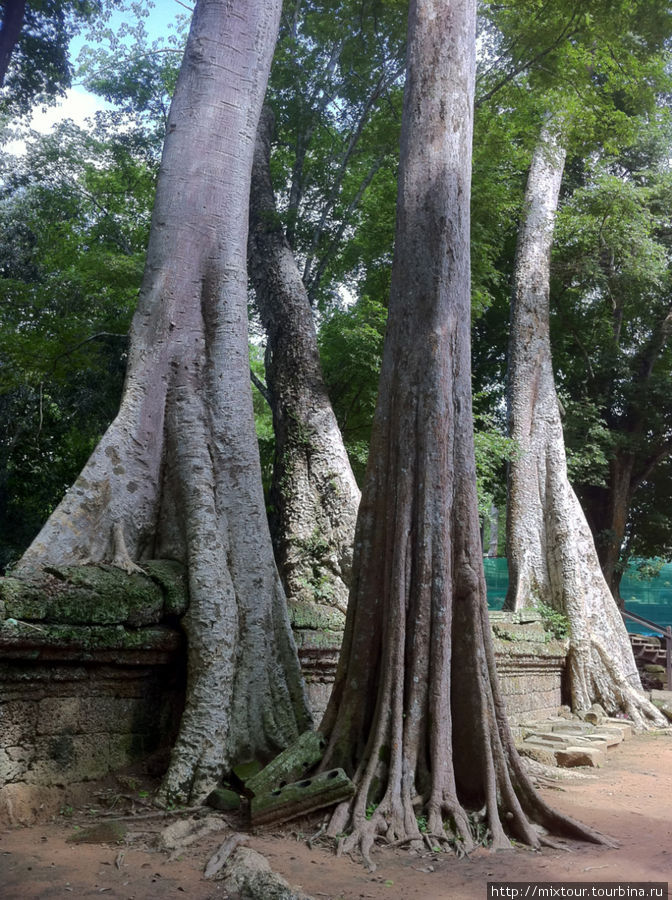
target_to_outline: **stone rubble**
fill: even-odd
[[[631,738],[634,732],[633,722],[625,718],[611,718],[598,705],[579,717],[573,717],[568,708],[562,708],[555,717],[523,723],[514,730],[518,752],[523,756],[544,765],[563,768],[584,767],[599,767],[604,764],[608,750]],[[650,697],[659,707],[665,706],[672,711],[672,692],[652,691]]]

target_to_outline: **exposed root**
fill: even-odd
[[[128,574],[139,573],[144,573],[144,570],[132,560],[127,550],[126,544],[121,523],[116,521],[112,528],[113,557],[110,562],[111,565],[124,571]]]
[[[660,712],[648,699],[643,692],[632,685],[623,674],[618,662],[618,657],[614,658],[599,640],[592,637],[587,641],[570,643],[569,672],[573,708],[577,711],[587,709],[594,703],[598,703],[610,712],[623,712],[632,722],[636,730],[643,731],[653,727],[666,727],[667,722]]]
[[[345,854],[352,856],[355,851],[359,852],[366,868],[370,872],[374,872],[377,868],[371,857],[371,853],[378,831],[379,823],[383,822],[382,816],[374,815],[371,820],[364,820],[359,823],[348,836],[340,840],[337,849],[337,856]]]

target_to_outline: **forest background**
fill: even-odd
[[[472,204],[473,376],[480,510],[485,529],[505,503],[505,462],[517,451],[506,435],[505,395],[510,285],[527,172],[543,116],[555,106],[573,124],[553,250],[551,299],[553,360],[572,480],[592,529],[607,581],[618,596],[621,574],[632,557],[668,560],[672,549],[672,395],[670,346],[670,189],[669,51],[660,39],[670,27],[667,4],[641,3],[637,36],[628,30],[633,4],[612,5],[608,29],[596,3],[580,12],[578,4],[527,2],[510,7],[486,2],[480,7]],[[3,91],[0,214],[4,236],[0,255],[0,570],[16,562],[76,476],[118,408],[126,362],[128,331],[143,270],[156,177],[170,98],[178,71],[189,12],[176,2],[158,4],[155,13],[174,18],[173,28],[160,35],[147,23],[148,4],[33,3],[33,18]],[[323,375],[354,472],[362,479],[377,389],[391,268],[405,37],[404,3],[286,3],[267,99],[276,116],[271,163],[278,218],[299,267],[316,321]],[[86,125],[63,119],[46,136],[27,130],[22,114],[56,99],[73,80],[106,102]],[[269,505],[275,443],[271,411],[265,395],[264,336],[251,296],[251,342],[257,428]]]

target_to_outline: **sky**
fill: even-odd
[[[34,110],[29,127],[41,133],[48,133],[56,123],[66,118],[72,119],[76,124],[83,126],[88,118],[94,115],[96,111],[109,107],[102,99],[90,93],[81,85],[74,84],[58,104],[46,108],[38,107]],[[154,0],[144,4],[148,11],[148,15],[144,22],[150,41],[168,34],[171,26],[178,15],[189,13],[188,0]],[[91,42],[83,35],[77,35],[70,44],[71,61],[75,62],[79,52],[84,45]],[[13,154],[21,154],[26,149],[23,141],[17,140],[6,143],[2,149]],[[116,30],[124,21],[125,12],[116,12],[110,19],[109,27]]]

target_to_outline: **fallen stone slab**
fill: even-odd
[[[542,740],[548,743],[556,745],[561,745],[567,743],[567,736],[557,732],[539,731],[530,736],[532,738],[536,740]]]
[[[295,781],[303,776],[321,760],[326,744],[325,736],[317,732],[310,731],[304,733],[292,744],[277,756],[264,768],[251,778],[246,780],[245,787],[255,795],[261,795]]]
[[[593,727],[592,723],[579,721],[564,721],[553,726],[552,731],[558,733],[571,734],[584,734],[590,732]]]
[[[599,738],[594,735],[587,735],[578,736],[572,743],[576,746],[587,747],[592,747],[601,751],[606,754],[608,748],[608,744],[606,740]]]
[[[337,768],[316,775],[260,795],[255,795],[250,804],[250,820],[253,825],[268,824],[272,822],[287,821],[298,816],[334,805],[352,796],[355,791],[355,786],[342,769]]]
[[[602,741],[606,742],[608,748],[620,745],[623,740],[623,735],[621,729],[615,729],[608,731],[604,730],[601,729],[592,735],[586,735],[586,739]]]
[[[532,735],[523,742],[524,745],[530,745],[532,744],[536,746],[543,747],[553,752],[558,749],[561,749],[567,746],[572,742],[568,741],[564,741],[560,742],[556,741],[550,741],[540,736]]]
[[[599,767],[605,762],[605,752],[591,747],[581,746],[571,746],[556,752],[556,759],[559,766],[566,768],[586,766],[587,767]]]
[[[610,728],[618,728],[621,730],[624,740],[630,739],[634,733],[634,724],[628,719],[622,718],[608,717],[604,725]],[[603,728],[602,725],[600,730],[610,730],[607,728]]]
[[[533,760],[546,766],[556,767],[557,763],[555,755],[555,750],[546,746],[540,745],[533,742],[524,741],[516,745],[520,756]]]

